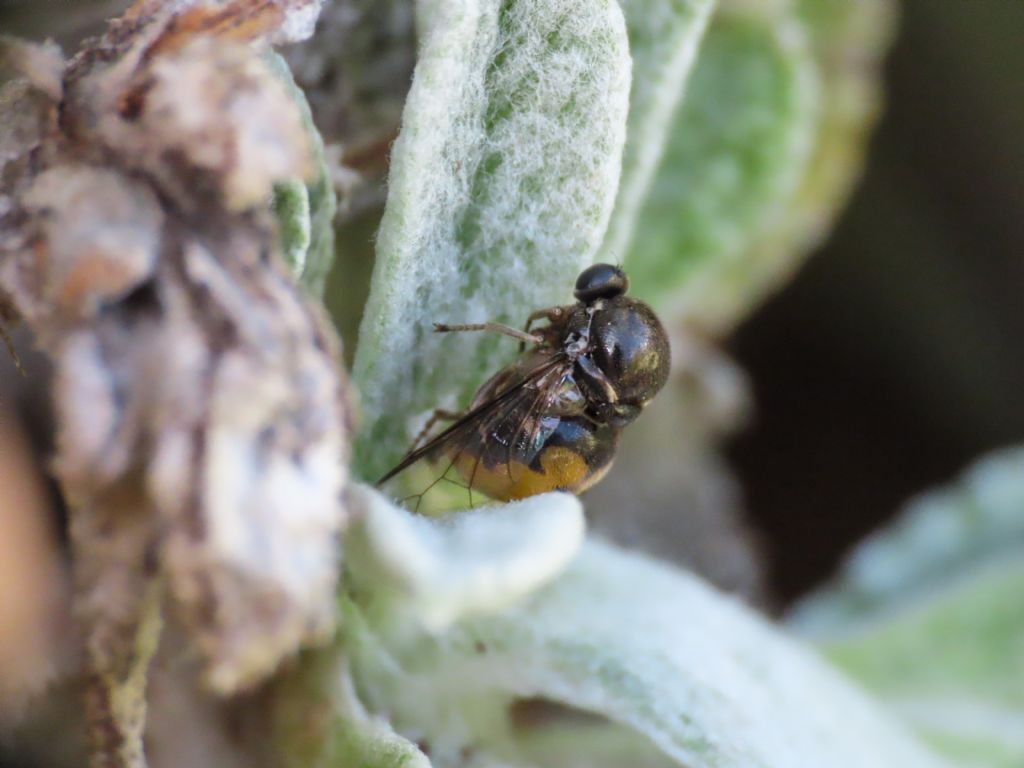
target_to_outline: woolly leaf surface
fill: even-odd
[[[374,480],[398,459],[425,414],[435,407],[461,408],[485,376],[516,355],[514,341],[481,334],[435,335],[432,321],[455,323],[494,320],[520,326],[532,310],[568,301],[577,272],[592,261],[605,232],[619,178],[628,102],[630,63],[625,27],[618,5],[610,0],[436,0],[418,5],[421,41],[418,61],[391,161],[388,198],[377,242],[377,257],[354,365],[365,425],[356,456],[363,477]]]

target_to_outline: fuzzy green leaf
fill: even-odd
[[[379,617],[382,603],[399,619],[391,628],[413,625],[441,629],[465,615],[499,609],[553,579],[577,553],[583,534],[582,508],[577,499],[566,494],[548,494],[507,505],[468,512],[439,521],[416,516],[395,507],[373,489],[357,485],[349,488],[349,500],[356,519],[346,534],[347,589],[372,597]],[[305,653],[300,662],[279,679],[273,695],[274,740],[284,765],[307,768],[355,765],[367,768],[428,768],[429,760],[414,744],[394,732],[385,719],[368,714],[352,690],[344,647],[337,646]]]
[[[815,150],[781,231],[777,248],[805,249],[814,245],[827,233],[829,223],[848,196],[859,176],[868,137],[880,110],[883,60],[894,34],[897,3],[892,0],[863,0],[854,4],[841,0],[798,0],[797,11],[808,32],[821,83],[821,102]]]
[[[632,230],[640,234],[626,241],[627,261],[639,293],[652,296],[661,310],[683,317],[706,330],[724,333],[789,276],[809,250],[822,239],[858,175],[868,133],[878,112],[881,58],[892,35],[894,9],[892,0],[781,0],[775,1],[723,0],[700,52],[685,101],[675,117],[666,153]]]
[[[904,768],[944,765],[909,738],[857,690],[808,652],[744,607],[684,572],[591,541],[560,577],[502,613],[473,611],[443,631],[423,631],[408,608],[384,599],[379,579],[352,579],[359,586],[345,602],[344,632],[358,690],[371,711],[387,713],[398,732],[427,744],[434,766],[459,766],[467,753],[477,756],[473,765],[574,764],[561,761],[573,740],[590,736],[621,756],[623,765],[678,765],[696,768],[898,765]],[[412,525],[395,521],[412,514],[393,508],[387,524],[398,539],[417,535],[431,551],[441,542],[464,538],[452,524],[421,518]],[[590,715],[551,719],[553,730],[521,723],[510,714],[538,697]],[[477,513],[477,542],[492,538],[481,531],[503,520],[502,512]],[[450,561],[463,560],[477,549],[442,546]],[[540,531],[545,516],[522,519],[523,525]],[[518,546],[525,546],[538,537],[520,533]],[[538,506],[557,501],[555,495],[536,499]]]
[[[886,701],[891,709],[937,748],[963,764],[993,768],[1017,768],[1024,764],[1024,559],[1024,547],[1016,558],[981,568],[900,615],[850,636],[825,642],[824,649],[833,660]]]
[[[313,121],[311,110],[303,92],[295,82],[287,63],[280,55],[270,51],[264,59],[269,67],[288,87],[296,102],[312,148],[316,176],[309,180],[296,180],[276,186],[273,204],[278,221],[279,235],[282,252],[294,275],[313,295],[322,296],[326,277],[334,260],[334,234],[333,223],[337,202],[324,154],[323,141]]]
[[[357,447],[357,467],[365,478],[375,478],[395,462],[413,434],[413,421],[434,407],[461,407],[485,375],[515,355],[512,340],[471,334],[442,337],[431,332],[431,322],[476,322],[489,319],[521,326],[530,310],[568,301],[576,273],[594,257],[606,229],[619,177],[628,103],[630,64],[625,25],[614,0],[425,0],[419,6],[420,54],[390,166],[388,201],[378,238],[377,259],[353,368],[361,394],[365,428]]]
[[[278,676],[268,697],[276,758],[273,764],[288,768],[430,768],[430,762],[417,746],[393,731],[384,719],[371,716],[365,711],[354,692],[344,657],[335,647],[304,652],[299,663]]]
[[[309,193],[305,183],[299,179],[277,184],[274,190],[273,210],[278,222],[280,244],[285,260],[295,277],[302,279],[311,238]]]
[[[883,697],[930,741],[954,757],[992,768],[1024,765],[1024,490],[1024,449],[999,453],[978,463],[957,486],[927,495],[912,504],[890,529],[874,536],[854,552],[835,585],[804,602],[794,614],[793,624],[819,641],[834,660]]]
[[[702,319],[716,317],[743,286],[747,250],[782,214],[802,175],[812,147],[817,107],[817,80],[802,28],[791,18],[776,19],[754,14],[721,13],[713,20],[698,57],[685,100],[674,123],[663,160],[638,219],[626,262],[638,294],[653,301],[656,306]]]
[[[781,287],[812,249],[823,240],[860,175],[868,138],[880,110],[883,58],[893,34],[896,3],[892,0],[799,0],[791,6],[806,30],[819,81],[817,117],[813,150],[795,192],[787,202],[783,215],[749,246],[739,268],[722,276],[735,286],[717,307],[710,307],[701,323],[724,331],[737,322],[769,293]]]
[[[634,234],[637,216],[661,159],[677,107],[683,97],[715,0],[620,0],[626,20],[633,63],[633,77],[622,176],[613,214],[598,261],[621,263]]]
[[[442,629],[465,614],[501,608],[551,580],[573,559],[581,544],[585,525],[580,500],[566,493],[544,494],[513,503],[464,512],[439,521],[411,514],[392,505],[383,495],[364,486],[350,488],[350,499],[357,518],[345,540],[352,578],[369,590],[388,593],[391,599],[401,604],[401,610],[430,629]]]

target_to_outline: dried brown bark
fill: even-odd
[[[316,301],[295,283],[282,260],[269,204],[274,183],[312,174],[312,151],[293,97],[261,59],[266,42],[306,35],[319,4],[310,0],[241,0],[215,5],[141,0],[67,63],[54,50],[24,46],[15,57],[25,77],[0,90],[0,302],[7,320],[23,320],[54,365],[58,440],[54,467],[71,510],[76,616],[84,633],[93,685],[90,695],[95,765],[142,765],[140,712],[140,693],[161,598],[188,629],[211,689],[224,695],[255,685],[302,646],[326,638],[332,629],[350,422],[337,339]]]

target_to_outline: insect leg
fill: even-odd
[[[447,325],[449,324],[434,323],[434,332],[477,331],[488,331],[503,334],[519,340],[523,344],[528,343],[539,344],[544,340],[540,337],[525,332],[504,324],[492,322],[484,322],[486,323],[465,324]]]
[[[422,502],[425,496],[437,485],[443,480],[450,482],[455,482],[446,477],[448,473],[456,463],[454,457],[448,464],[444,471],[436,477],[428,486],[418,493],[406,497],[402,499],[402,503],[406,502],[410,499],[415,498],[416,500],[413,512],[418,513]]]
[[[535,311],[530,314],[524,327],[523,332],[534,337],[535,334],[531,334],[531,329],[534,323],[540,320],[547,320],[550,324],[562,319],[564,311],[561,307],[552,307]],[[525,348],[525,342],[521,340],[518,351],[523,352]]]
[[[441,420],[450,421],[454,421],[462,417],[462,413],[439,408],[434,410],[424,426],[415,438],[407,453],[407,455],[417,450],[426,440],[433,427]]]
[[[469,495],[469,505],[471,509],[476,508],[473,499],[473,488],[477,471],[482,460],[483,453],[479,453],[476,457],[474,462],[473,469],[468,480],[467,487]]]

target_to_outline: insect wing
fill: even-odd
[[[477,471],[482,467],[500,467],[512,477],[513,467],[530,463],[559,422],[559,417],[548,414],[550,402],[558,396],[559,388],[573,367],[564,354],[558,353],[541,362],[489,399],[473,408],[424,445],[408,454],[401,462],[378,481],[378,486],[423,459],[440,462],[440,469],[430,484],[412,498],[421,497],[438,484],[445,481],[472,490]],[[458,482],[456,468],[461,469],[466,481]]]

